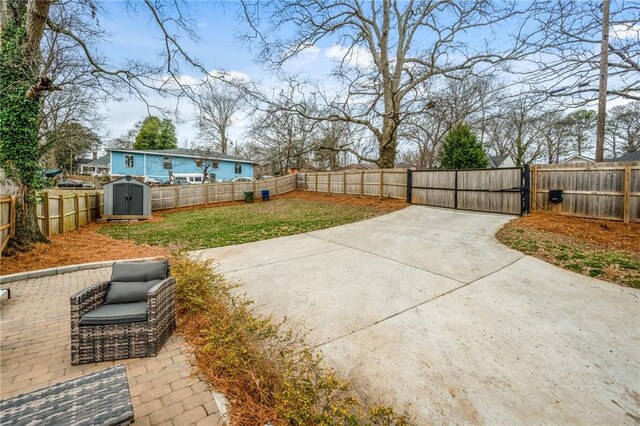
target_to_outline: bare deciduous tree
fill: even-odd
[[[199,119],[198,123],[201,135],[224,154],[227,154],[229,150],[229,138],[228,133],[229,129],[234,123],[234,118],[244,105],[244,96],[243,92],[223,83],[205,85],[198,99]]]
[[[531,85],[533,91],[572,105],[584,105],[597,99],[600,59],[600,49],[602,25],[602,2],[598,0],[543,0],[535,3],[532,8],[536,24],[535,37],[527,36],[525,43],[539,53],[529,58],[530,64],[520,68]],[[611,3],[608,66],[608,96],[619,97],[636,100],[640,100],[640,2],[623,0]]]
[[[319,85],[301,85],[281,108],[313,120],[338,121],[354,123],[368,130],[377,142],[377,156],[363,160],[375,162],[379,167],[394,167],[399,129],[408,116],[420,112],[413,106],[431,95],[428,91],[441,80],[463,71],[489,73],[491,68],[523,53],[524,41],[517,39],[510,46],[487,41],[488,28],[506,22],[524,12],[516,3],[496,2],[489,0],[455,1],[451,0],[399,2],[395,0],[371,1],[354,1],[288,0],[272,3],[243,1],[244,16],[252,31],[244,37],[261,47],[259,59],[279,70],[291,59],[322,41],[332,41],[340,61],[332,74],[341,86],[330,91]],[[278,37],[278,28],[293,25],[293,34],[285,39]],[[308,103],[317,104],[321,113],[311,114],[299,107]]]

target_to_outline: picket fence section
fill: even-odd
[[[165,186],[152,188],[152,211],[216,203],[221,202],[240,201],[245,199],[245,192],[252,192],[259,198],[262,190],[269,190],[271,196],[275,196],[296,190],[296,179],[294,174],[286,176],[250,182],[227,182],[192,185]]]
[[[329,172],[299,173],[297,177],[297,188],[301,190],[321,193],[366,196],[373,196],[384,198],[406,199],[407,169],[377,169],[375,170],[361,170]]]
[[[78,229],[80,227],[90,222],[95,221],[101,216],[103,207],[103,191],[83,192],[71,190],[62,190],[54,192],[48,191],[44,192],[41,201],[37,206],[36,211],[38,226],[41,232],[48,237]]]
[[[607,163],[544,165],[532,165],[532,212],[551,212],[559,214],[590,218],[614,220],[629,222],[640,222],[640,162],[611,162]],[[563,201],[559,203],[549,201],[549,194],[550,190],[563,190]]]
[[[10,239],[15,236],[16,228],[16,197],[14,196],[4,198],[0,198],[0,253],[5,249]]]

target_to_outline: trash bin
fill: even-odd
[[[262,199],[262,201],[269,201],[269,199],[270,193],[268,189],[266,189],[261,191]]]
[[[250,192],[244,192],[245,202],[248,203],[252,203],[254,200],[254,193],[249,191]]]

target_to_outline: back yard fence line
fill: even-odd
[[[46,191],[43,195],[42,200],[37,206],[36,214],[39,228],[43,234],[49,237],[53,235],[60,234],[74,230],[92,221],[96,221],[102,215],[103,199],[103,195],[102,191],[78,193],[73,193],[73,191],[61,191],[53,193]]]
[[[321,193],[334,194],[384,197],[388,198],[407,199],[407,169],[376,169],[372,170],[307,173],[298,173],[297,178],[297,188],[301,190]]]
[[[640,162],[609,163],[531,165],[531,212],[546,211],[565,215],[630,222],[640,222]],[[503,178],[515,172],[509,169],[492,169],[473,171],[444,171],[440,169],[413,171],[413,202],[434,206],[464,208],[476,211],[479,204],[495,205],[493,210],[519,214],[518,194],[509,192]],[[378,170],[302,173],[297,175],[297,186],[299,190],[323,193],[407,199],[407,169],[383,169]],[[549,201],[549,190],[563,190],[563,202],[555,203]],[[459,191],[454,201],[451,180],[457,175]],[[473,193],[465,194],[465,188],[473,188]],[[465,197],[476,197],[467,201]]]
[[[15,236],[16,226],[16,199],[15,195],[10,197],[2,198],[0,200],[0,253],[4,250],[9,241],[9,239]]]
[[[289,175],[281,177],[250,182],[227,182],[192,185],[184,185],[152,188],[152,211],[222,202],[237,201],[245,200],[244,192],[253,192],[257,198],[262,190],[269,190],[271,197],[296,190],[296,175]]]
[[[544,211],[573,216],[613,220],[627,222],[640,222],[640,162],[613,162],[571,165],[567,164],[553,165],[532,165],[531,202],[532,211]],[[558,189],[563,190],[563,201],[559,203],[549,202],[549,191]]]

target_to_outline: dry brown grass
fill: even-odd
[[[220,275],[213,272],[209,263],[177,256],[172,263],[172,273],[177,278],[178,331],[193,348],[197,368],[215,388],[230,399],[233,425],[262,425],[270,422],[275,425],[332,425],[336,424],[357,425],[361,424],[404,425],[409,424],[407,415],[397,415],[393,408],[380,405],[366,407],[352,396],[349,383],[324,365],[320,354],[305,343],[303,337],[266,317],[254,314],[250,301],[236,295],[235,288]]]

